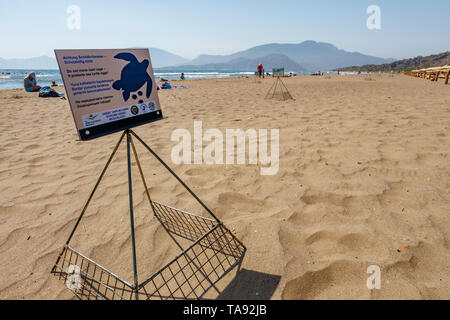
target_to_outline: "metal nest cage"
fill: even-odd
[[[266,94],[265,99],[271,99],[283,101],[290,100],[295,100],[292,96],[287,88],[279,76],[277,76],[275,82]]]
[[[245,254],[246,248],[164,162],[159,157],[145,142],[128,128],[122,135],[100,176],[71,234],[51,271],[56,276],[80,299],[95,300],[150,300],[159,299],[163,300],[200,299],[213,287],[218,291],[215,284],[236,267],[239,269]],[[127,139],[128,172],[130,195],[130,213],[134,276],[134,284],[130,283],[71,247],[69,243],[77,228],[96,190],[125,135]],[[144,281],[138,283],[137,278],[136,255],[134,237],[134,226],[131,179],[130,144],[132,148],[150,205],[155,216],[165,230],[180,249],[181,253]],[[213,218],[207,218],[174,208],[152,200],[149,193],[133,141],[132,135],[143,144],[145,148],[151,152],[208,212]],[[190,245],[184,250],[176,237],[189,241]]]

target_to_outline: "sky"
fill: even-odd
[[[450,50],[450,0],[444,0],[318,0],[314,1],[308,0],[220,0],[157,0],[94,0],[84,1],[70,0],[46,1],[24,0],[0,0],[0,57],[8,59],[15,58],[29,58],[43,55],[54,56],[53,49],[157,47],[192,60],[200,54],[229,54],[258,45],[269,43],[299,43],[306,40],[332,43],[340,49],[359,52],[379,57],[400,59],[433,54]],[[371,15],[366,12],[369,5],[377,5],[380,9],[381,30],[368,30],[366,22]],[[68,8],[73,5],[79,8],[79,20],[74,19],[73,11],[68,14]],[[79,29],[68,27],[67,21],[80,21]]]

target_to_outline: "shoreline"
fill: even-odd
[[[250,78],[257,78],[257,75],[251,74],[245,75],[227,76],[213,77],[214,76],[202,78],[201,75],[205,73],[210,73],[219,74],[223,71],[207,71],[191,72],[200,76],[200,78],[192,77],[194,78],[189,79],[189,71],[183,71],[188,79],[182,80],[177,77],[177,79],[166,79],[169,81],[193,81],[197,80],[218,79]],[[39,74],[37,74],[38,78],[38,84],[44,82],[50,84],[51,80],[55,80],[62,85],[62,81],[59,72],[54,74],[56,76],[46,81],[39,80]],[[306,76],[315,76],[313,71],[309,72],[297,72],[295,77]],[[340,76],[351,76],[358,75],[357,72],[341,72]],[[327,71],[322,74],[322,76],[338,76],[336,72],[332,71]],[[22,89],[22,87],[18,85],[20,87],[10,88],[2,88],[0,87],[0,91],[18,89]],[[252,71],[225,71],[232,73],[249,73]],[[40,71],[57,71],[60,69],[34,69]],[[364,73],[364,72],[360,74],[363,75],[379,74],[378,72],[372,73]],[[160,76],[156,71],[155,77],[160,78],[164,78],[164,76]],[[175,74],[180,75],[182,71],[170,74]],[[0,70],[14,70],[12,69],[0,69]],[[272,76],[270,75],[264,77],[272,78]],[[387,72],[382,72],[386,74],[392,74]],[[1,82],[2,78],[0,78],[0,85],[1,87]],[[287,75],[283,78],[289,78]],[[15,69],[18,70],[26,70],[24,69]],[[19,81],[24,81],[20,80],[16,80]],[[22,74],[25,75],[25,73]]]

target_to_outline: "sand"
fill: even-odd
[[[351,76],[298,77],[283,80],[296,100],[283,102],[263,100],[274,79],[217,79],[185,81],[191,88],[162,91],[160,97],[164,112],[168,119],[136,128],[136,132],[172,167],[249,249],[242,265],[243,272],[234,279],[235,271],[219,283],[220,295],[212,291],[209,297],[235,299],[450,299],[450,86],[401,75],[361,75]],[[88,142],[79,142],[67,100],[38,98],[36,93],[26,93],[21,90],[6,90],[0,92],[0,299],[73,299],[71,292],[50,271],[118,137],[119,133]],[[101,185],[72,242],[73,247],[128,280],[132,280],[131,251],[125,145],[123,145]],[[193,131],[193,120],[202,120],[204,128],[216,128],[224,132],[228,128],[280,129],[280,170],[275,176],[261,176],[258,165],[174,165],[169,159],[174,144],[170,139],[173,130],[183,128]],[[179,252],[163,229],[151,215],[136,166],[133,170],[138,270],[142,278],[162,266]],[[153,199],[169,205],[201,214],[199,207],[184,190],[142,147],[137,146]],[[381,290],[369,290],[366,285],[367,269],[371,264],[381,267]]]

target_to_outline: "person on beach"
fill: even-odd
[[[260,79],[262,76],[264,76],[263,73],[263,68],[262,64],[259,64],[257,68],[259,76]]]
[[[183,80],[185,79],[185,77],[184,73],[181,73],[180,79]]]
[[[24,77],[24,87],[27,92],[35,92],[40,90],[41,88],[41,87],[37,85],[36,80],[35,74],[34,73],[30,73],[25,79]]]

